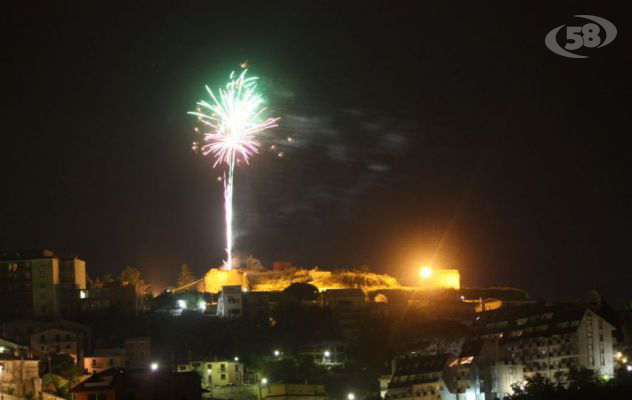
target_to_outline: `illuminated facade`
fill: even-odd
[[[193,361],[182,364],[178,364],[177,369],[178,373],[194,371],[198,373],[202,379],[202,386],[206,389],[210,389],[219,387],[238,386],[244,384],[244,365],[238,361],[233,361],[224,360],[222,361]]]
[[[231,286],[226,286],[222,287],[222,290],[218,299],[217,311],[217,315],[221,317],[241,317],[243,314],[243,290],[241,286],[235,285]]]
[[[423,289],[451,289],[460,290],[460,273],[458,269],[444,269],[424,267],[420,272],[420,287]]]
[[[269,384],[260,388],[260,399],[272,398],[276,400],[327,400],[328,398],[325,390],[324,385],[306,384]]]
[[[534,305],[507,308],[481,313],[473,326],[477,338],[499,340],[502,346],[512,353],[515,358],[523,363],[525,378],[539,374],[553,379],[558,372],[566,373],[572,368],[585,368],[590,369],[600,376],[612,377],[614,373],[613,348],[613,335],[614,327],[602,317],[590,309],[583,307]]]
[[[78,310],[79,290],[86,288],[86,281],[85,262],[75,257],[65,258],[60,258],[51,251],[44,249],[31,250],[5,251],[0,252],[0,315],[12,318],[47,318],[56,317],[60,315],[72,315]]]

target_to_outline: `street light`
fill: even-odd
[[[428,266],[424,266],[420,269],[419,273],[422,278],[427,279],[431,277],[433,272],[432,270],[433,269]]]
[[[353,393],[348,393],[347,396],[347,400],[355,400],[355,394]]]
[[[151,372],[152,371],[157,371],[159,368],[159,364],[156,362],[152,362],[150,365]]]
[[[275,357],[279,357],[281,353],[279,350],[274,350],[273,354],[274,354]]]
[[[239,361],[239,357],[235,356],[237,357],[234,357],[234,361],[237,362]]]
[[[268,379],[264,377],[260,380],[260,382],[258,386],[258,400],[261,400],[262,398],[262,388],[266,386],[268,383]]]

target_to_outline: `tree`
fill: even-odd
[[[119,276],[120,286],[126,286],[130,285],[135,287],[137,294],[142,296],[150,291],[150,285],[145,282],[141,277],[141,272],[137,268],[126,266],[121,272]]]
[[[289,297],[299,302],[304,301],[314,301],[318,299],[318,288],[315,286],[307,283],[295,282],[282,291],[283,293]]]
[[[191,290],[195,289],[193,283],[197,281],[197,279],[187,264],[182,264],[178,275],[177,286],[179,288],[189,285]]]

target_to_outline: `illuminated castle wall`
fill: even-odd
[[[458,269],[432,269],[430,273],[426,276],[422,276],[420,280],[420,288],[425,289],[453,289],[460,290],[460,273]]]
[[[420,278],[419,285],[409,286],[401,285],[396,278],[385,274],[379,274],[368,272],[339,270],[327,271],[316,268],[309,269],[290,267],[280,270],[253,269],[247,270],[240,269],[226,270],[213,268],[206,273],[198,289],[209,293],[219,293],[223,286],[241,286],[244,290],[261,291],[280,291],[297,282],[313,284],[321,291],[329,289],[337,289],[358,288],[367,292],[380,289],[460,289],[460,272],[456,269],[433,269],[431,274]]]

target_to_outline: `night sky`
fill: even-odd
[[[0,144],[0,248],[49,248],[62,254],[75,253],[87,261],[90,276],[119,272],[125,265],[137,266],[156,287],[173,283],[180,265],[187,262],[198,274],[222,262],[224,242],[222,186],[209,160],[191,152],[196,120],[186,114],[204,94],[204,83],[217,88],[244,59],[261,79],[271,114],[282,116],[281,127],[266,135],[265,145],[275,144],[285,157],[266,150],[236,172],[236,247],[244,255],[252,254],[267,264],[278,259],[292,260],[296,265],[348,268],[364,265],[406,280],[424,263],[460,268],[465,286],[521,286],[537,297],[572,300],[594,287],[613,303],[631,298],[630,235],[630,198],[624,191],[630,184],[630,65],[629,14],[620,6],[598,2],[428,2],[413,8],[413,2],[271,1],[261,2],[177,1],[170,5],[154,2],[101,6],[91,2],[47,2],[31,7],[19,2],[3,6],[3,96]],[[580,60],[560,57],[545,48],[544,37],[555,27],[576,22],[574,14],[600,15],[619,29],[616,41]]]

